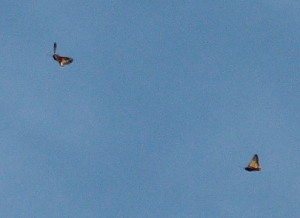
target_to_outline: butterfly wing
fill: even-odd
[[[255,154],[250,162],[248,166],[254,168],[260,168],[259,160],[258,155]]]
[[[56,54],[57,45],[55,41],[54,46],[54,54]]]
[[[249,164],[245,169],[248,171],[259,171],[261,170],[261,166],[259,162],[259,159],[257,154],[255,154]]]
[[[73,62],[73,59],[68,57],[61,57],[61,60],[59,62],[60,66],[64,67],[64,66],[69,64]]]

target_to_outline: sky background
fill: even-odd
[[[114,218],[204,218],[225,217],[235,218],[288,217],[300,217],[300,183],[300,4],[299,0],[243,0],[221,1],[212,0],[142,1],[81,1],[77,0],[53,1],[2,1],[0,10],[1,44],[0,89],[0,216],[7,218],[93,218],[97,217]],[[58,44],[58,54],[75,58],[72,64],[62,68],[52,58],[54,41]],[[259,155],[263,171],[250,173],[243,169],[255,153]]]

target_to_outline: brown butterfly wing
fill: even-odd
[[[58,61],[60,66],[63,67],[66,65],[67,65],[73,62],[73,59],[68,57],[63,57],[56,55],[54,56],[56,56],[56,60]]]
[[[60,66],[62,66],[62,67],[73,62],[73,59],[68,57],[61,57]]]
[[[255,154],[249,164],[245,169],[248,171],[260,171],[261,169],[260,162],[259,164],[259,159],[257,154]]]
[[[255,154],[252,159],[248,165],[248,166],[256,168],[258,164],[257,163],[258,158]]]

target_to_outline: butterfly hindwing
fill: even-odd
[[[61,57],[61,61],[59,62],[60,66],[64,67],[62,66],[69,64],[73,62],[73,59],[71,58],[65,57]]]

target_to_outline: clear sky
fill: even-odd
[[[299,217],[300,208],[300,2],[296,0],[243,0],[221,1],[212,0],[142,1],[81,1],[77,0],[53,1],[2,1],[0,9],[1,40],[0,109],[0,217],[11,218],[97,218],[205,218],[224,217],[234,218]],[[62,68],[52,58],[54,41],[58,44],[57,54],[74,58],[74,63]],[[259,155],[263,171],[249,173],[243,169],[255,153]]]

